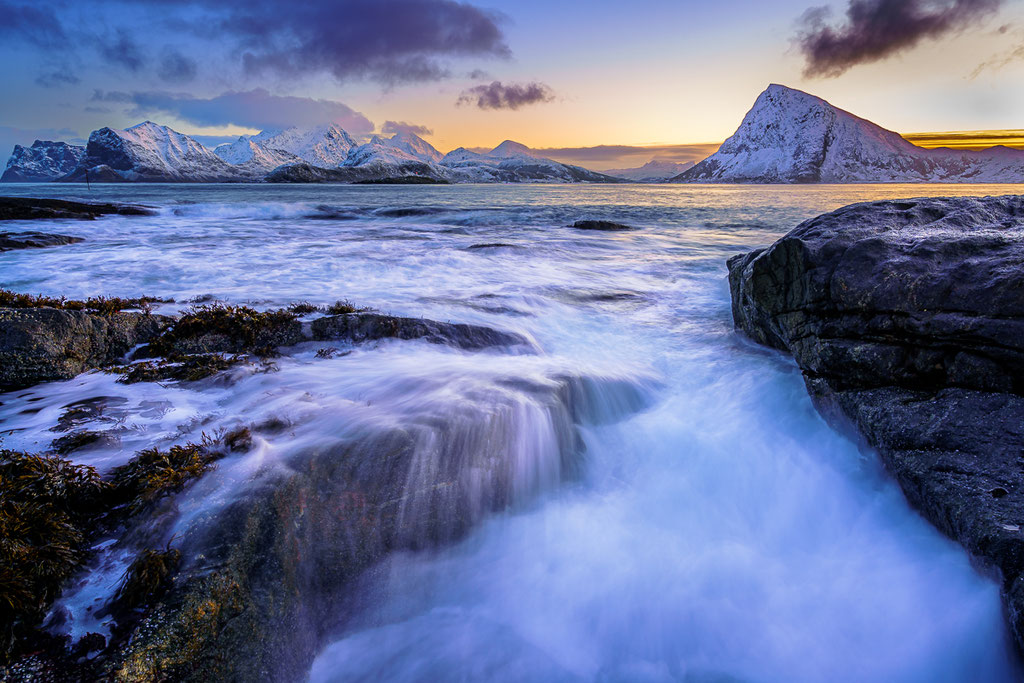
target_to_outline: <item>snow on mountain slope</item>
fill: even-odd
[[[666,180],[679,174],[695,165],[694,161],[682,162],[674,162],[655,158],[639,167],[623,169],[611,169],[603,172],[608,175],[638,182],[653,182]]]
[[[414,157],[426,162],[433,163],[437,163],[442,159],[443,155],[429,143],[418,136],[408,132],[400,132],[391,137],[388,142],[391,146],[406,152]]]
[[[0,177],[0,182],[36,182],[54,180],[63,176],[72,171],[85,155],[85,147],[59,142],[37,140],[29,147],[16,145],[3,173]]]
[[[295,163],[303,161],[300,157],[286,151],[271,148],[254,141],[252,137],[244,135],[234,142],[222,144],[214,149],[214,153],[229,164],[249,166],[268,171],[281,165]]]
[[[833,106],[819,98],[801,91],[773,84],[761,94],[736,131],[715,153],[692,168],[673,178],[672,182],[778,183],[919,182],[1024,182],[1024,151],[998,148],[977,152],[919,148],[895,133]]]
[[[314,166],[324,168],[333,168],[343,165],[350,150],[357,146],[355,140],[343,129],[335,124],[325,124],[311,128],[301,128],[293,127],[282,130],[266,130],[252,137],[252,140],[264,148],[284,151],[296,156]]]
[[[367,143],[353,148],[349,153],[343,165],[344,168],[357,168],[377,178],[417,175],[439,179],[447,179],[447,172],[431,161],[429,153],[422,157],[409,150],[417,147],[407,140],[399,140],[397,145],[394,138],[389,139],[374,135]],[[420,141],[428,147],[427,143]]]
[[[616,178],[576,166],[564,164],[541,157],[533,150],[517,142],[506,140],[488,153],[482,154],[461,148],[451,151],[441,159],[440,165],[451,170],[451,179],[456,182],[619,182]]]
[[[92,179],[108,181],[175,182],[214,182],[251,180],[263,175],[258,171],[230,165],[213,152],[190,137],[163,126],[147,121],[124,130],[103,128],[91,133],[86,149],[86,156],[74,170],[62,179],[70,181],[82,181],[88,173]]]

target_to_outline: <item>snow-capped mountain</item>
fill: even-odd
[[[72,171],[85,155],[85,147],[59,142],[37,140],[29,147],[15,145],[12,156],[8,160],[4,173],[0,178],[0,182],[37,182],[54,180],[63,176]]]
[[[414,177],[447,182],[451,173],[436,163],[443,156],[426,141],[411,133],[399,133],[390,138],[374,135],[366,144],[352,146],[341,165],[334,168],[324,168],[314,164],[293,164],[278,168],[267,177],[274,182],[355,182]]]
[[[290,153],[315,166],[323,168],[333,168],[343,164],[351,149],[357,146],[356,141],[343,129],[334,123],[308,128],[293,127],[282,130],[266,130],[252,137],[255,142],[266,148],[280,150]]]
[[[736,131],[715,153],[692,168],[673,178],[674,182],[778,183],[921,182],[1024,182],[1024,150],[996,147],[981,151],[956,151],[948,149],[926,149],[915,146],[897,134],[831,105],[824,100],[801,91],[773,84],[761,94]]]
[[[691,161],[685,162],[674,162],[655,158],[639,167],[623,169],[611,169],[603,172],[608,175],[638,182],[654,182],[666,180],[673,177],[694,166],[695,162]]]
[[[424,162],[437,163],[445,156],[432,146],[432,145],[413,133],[405,132],[400,132],[391,137],[387,142],[391,146],[401,150]]]
[[[258,171],[231,165],[192,138],[161,125],[147,121],[122,131],[104,127],[92,133],[86,147],[86,155],[74,170],[61,180],[82,181],[88,175],[91,180],[99,181],[160,182],[216,182],[252,180],[262,174]]]
[[[234,142],[220,145],[213,150],[216,155],[229,164],[256,168],[269,171],[281,165],[286,164],[301,162],[301,158],[289,152],[265,146],[257,142],[250,136],[242,136]]]
[[[483,154],[462,148],[451,151],[440,160],[440,165],[450,170],[452,180],[458,182],[620,182],[616,178],[576,166],[565,164],[539,156],[536,152],[518,142],[506,140],[489,152]]]

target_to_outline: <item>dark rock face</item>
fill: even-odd
[[[912,504],[936,526],[1000,572],[1016,642],[1024,647],[1024,426],[1024,196],[1005,197],[922,199],[853,205],[803,223],[773,245],[729,260],[729,278],[735,324],[756,341],[792,353],[803,371],[809,391],[824,416],[856,429],[879,453]]]
[[[22,249],[41,248],[71,244],[83,241],[83,238],[73,236],[35,232],[12,233],[8,232],[0,232],[0,252]]]
[[[423,319],[395,317],[372,313],[356,313],[324,317],[314,320],[311,326],[314,339],[320,341],[346,340],[354,343],[390,338],[409,340],[420,339],[430,342],[468,350],[478,350],[490,347],[524,345],[530,343],[522,336],[486,327],[465,324],[445,323]]]
[[[0,178],[0,182],[43,182],[57,179],[72,171],[86,154],[83,146],[70,145],[64,142],[57,142],[36,140],[29,148],[16,144],[3,174]]]
[[[0,308],[0,392],[15,389],[46,381],[70,379],[83,372],[118,360],[134,346],[154,338],[166,323],[166,319],[148,314],[125,312],[101,315],[86,312],[51,308],[30,308],[26,309]]]
[[[53,199],[14,197],[0,197],[0,220],[21,220],[55,218],[91,220],[103,215],[152,215],[156,213],[150,209],[132,205],[92,203]]]

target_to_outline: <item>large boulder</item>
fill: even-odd
[[[1019,464],[1024,445],[1024,195],[981,198],[938,198],[856,204],[804,222],[773,245],[729,260],[729,279],[735,325],[756,341],[792,354],[802,370],[809,390],[821,412],[838,424],[855,429],[878,453],[913,505],[935,525],[1001,574],[1004,595],[1017,643],[1024,645],[1024,472]]]
[[[0,391],[7,391],[46,381],[69,379],[88,370],[116,362],[133,347],[154,338],[166,324],[166,319],[145,313],[121,312],[103,315],[84,311],[43,308],[0,308]]]

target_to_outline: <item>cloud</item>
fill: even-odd
[[[419,136],[428,136],[433,134],[433,130],[425,126],[409,123],[402,121],[398,122],[389,120],[384,123],[380,131],[386,135],[392,135],[398,133],[410,133]]]
[[[969,76],[969,80],[973,80],[987,70],[996,71],[1005,67],[1013,63],[1024,59],[1024,45],[1020,45],[1007,51],[993,57],[978,65]]]
[[[201,98],[190,95],[155,91],[126,93],[96,91],[93,101],[122,102],[128,100],[135,106],[131,114],[138,116],[168,115],[197,126],[216,126],[235,125],[250,128],[282,128],[290,126],[308,126],[331,122],[338,124],[354,135],[368,134],[374,130],[374,125],[361,113],[338,101],[300,97],[272,95],[262,88],[248,91],[229,91],[212,98]]]
[[[45,48],[59,47],[67,38],[64,30],[53,9],[33,3],[17,4],[9,2],[0,2],[0,36],[23,40]]]
[[[165,48],[162,54],[157,73],[163,81],[171,83],[186,83],[195,79],[197,71],[197,64],[194,60],[171,48]]]
[[[457,101],[458,105],[468,104],[477,106],[481,109],[508,109],[515,110],[527,105],[553,101],[554,93],[547,85],[537,82],[525,84],[504,84],[498,80],[491,83],[475,86],[463,91]]]
[[[502,15],[466,3],[449,0],[307,0],[290,4],[286,10],[272,0],[252,0],[246,3],[230,4],[217,0],[199,0],[191,5],[204,9],[208,15],[193,24],[193,31],[202,37],[230,41],[248,73],[271,72],[287,76],[328,72],[338,80],[369,79],[388,85],[442,79],[450,74],[443,60],[449,58],[509,58],[510,52],[499,25]],[[164,7],[162,0],[149,0],[154,6]]]
[[[966,29],[1001,7],[1002,0],[849,0],[844,26],[829,25],[830,14],[828,8],[818,7],[807,10],[800,21],[796,42],[806,59],[804,75],[808,77],[836,77],[854,66],[878,61],[912,48],[924,39],[934,39]]]
[[[133,102],[133,98],[131,94],[117,91],[106,91],[99,89],[95,89],[89,101],[96,102],[121,103],[129,103]]]
[[[144,65],[146,60],[138,46],[125,29],[117,29],[117,39],[111,43],[104,43],[100,45],[100,53],[103,59],[110,63],[122,66],[133,72],[138,72]]]
[[[74,85],[79,83],[80,79],[73,73],[67,67],[40,74],[35,80],[35,84],[48,88],[53,88],[68,85]]]

